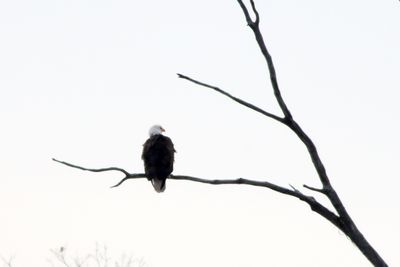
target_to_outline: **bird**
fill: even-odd
[[[143,145],[142,160],[144,161],[145,175],[148,180],[150,180],[156,192],[160,193],[165,191],[166,185],[166,180],[173,170],[175,148],[173,143],[170,138],[162,134],[165,132],[163,127],[159,125],[153,125],[149,130],[149,137]]]

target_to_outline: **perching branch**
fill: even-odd
[[[167,179],[185,180],[216,185],[231,184],[244,184],[254,186],[264,187],[280,193],[294,197],[308,204],[314,212],[319,214],[337,227],[350,238],[370,262],[375,266],[388,266],[385,262],[364,237],[355,224],[346,210],[340,198],[332,186],[327,174],[325,167],[319,155],[315,145],[311,139],[294,119],[282,96],[278,83],[276,72],[272,58],[267,48],[259,26],[260,22],[260,16],[253,0],[250,0],[251,10],[256,18],[253,20],[248,9],[242,0],[237,0],[244,14],[247,23],[253,32],[257,43],[263,56],[266,61],[268,69],[268,73],[275,97],[283,114],[283,117],[273,114],[228,93],[220,88],[204,83],[178,73],[178,77],[215,91],[246,107],[274,120],[279,122],[291,129],[303,143],[307,149],[322,186],[321,189],[306,185],[302,185],[308,189],[324,195],[328,198],[334,208],[335,212],[333,212],[321,204],[312,197],[305,195],[295,188],[290,189],[283,187],[264,181],[256,181],[242,178],[225,180],[213,180],[181,175],[172,175]],[[89,169],[54,159],[53,160],[70,167],[93,172],[118,171],[123,173],[125,177],[112,187],[116,187],[129,179],[146,178],[144,173],[131,174],[123,169],[115,167],[96,169]]]
[[[343,226],[342,226],[338,216],[314,199],[313,197],[305,195],[298,190],[292,187],[292,190],[266,181],[259,181],[242,178],[232,179],[207,179],[184,175],[170,175],[167,179],[180,180],[184,180],[215,185],[226,185],[228,184],[247,185],[267,188],[277,192],[297,198],[302,201],[308,204],[313,211],[319,214],[331,222],[337,227],[343,231]],[[82,170],[88,171],[95,172],[118,171],[123,173],[125,177],[121,179],[118,183],[110,187],[117,187],[127,180],[130,179],[146,178],[144,173],[130,173],[123,169],[115,167],[103,168],[98,169],[88,168],[83,167],[76,165],[63,161],[58,160],[53,158],[52,160],[70,167]]]

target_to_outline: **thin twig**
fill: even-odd
[[[199,85],[215,90],[215,91],[224,95],[238,103],[264,115],[278,121],[282,123],[284,122],[284,119],[280,117],[266,111],[256,106],[230,94],[223,90],[215,86],[210,85],[191,78],[187,76],[177,73],[178,77],[192,82]]]
[[[308,189],[314,191],[324,194],[326,194],[326,190],[313,187],[309,186],[305,184],[304,183],[303,187]]]
[[[289,185],[293,190],[294,191],[300,194],[302,194],[298,189],[293,186],[294,185],[289,184]]]
[[[11,267],[13,266],[14,256],[11,256],[7,259],[1,255],[0,254],[0,258],[6,267]]]
[[[54,158],[52,160],[54,161],[70,167],[86,171],[97,172],[116,171],[122,172],[125,176],[121,181],[110,187],[112,188],[117,187],[127,180],[130,179],[146,178],[145,174],[143,173],[130,173],[127,171],[121,168],[115,167],[101,168],[95,169],[91,168],[87,168],[76,165],[63,161],[58,160]]]
[[[124,182],[127,180],[132,179],[137,179],[144,178],[148,179],[147,178],[144,173],[138,173],[134,174],[129,174],[129,176],[127,176],[122,179],[116,184],[110,187],[110,188],[114,188],[119,186]]]
[[[60,161],[54,158],[52,158],[52,160],[58,162],[67,166],[83,170],[87,171],[96,172],[113,171],[119,171],[123,173],[127,176],[131,175],[126,171],[123,169],[116,167],[112,167],[96,169],[92,169],[86,168],[62,161]]]

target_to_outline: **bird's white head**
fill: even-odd
[[[149,130],[149,135],[151,136],[159,134],[161,134],[166,131],[164,129],[162,126],[159,125],[156,125],[152,126]]]

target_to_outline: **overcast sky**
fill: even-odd
[[[284,186],[320,185],[306,149],[289,129],[233,102],[219,94],[177,78],[178,72],[217,86],[266,110],[281,115],[267,77],[267,68],[239,6],[235,0],[171,1],[83,0],[0,1],[0,167],[0,255],[6,258],[15,256],[14,266],[49,266],[50,250],[64,246],[73,258],[93,251],[96,243],[107,245],[113,255],[130,254],[152,267],[176,267],[339,266],[371,266],[346,236],[304,204],[293,198],[265,189],[246,186],[213,186],[184,181],[167,181],[166,192],[157,195],[147,180],[128,181],[118,188],[110,189],[122,176],[118,173],[90,173],[66,167],[51,161],[52,157],[88,167],[120,166],[131,172],[142,172],[141,150],[150,126],[157,123],[162,125],[175,144],[177,152],[174,173],[209,178],[244,178],[269,181]],[[399,242],[400,236],[399,152],[400,44],[400,2],[393,0],[286,1],[258,0],[257,4],[261,18],[261,29],[274,60],[282,93],[295,118],[315,142],[333,185],[361,231],[390,266],[400,266]]]

